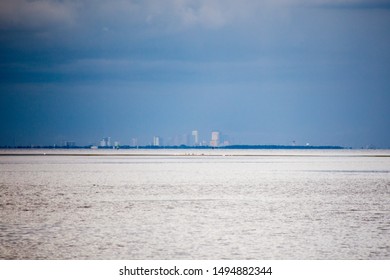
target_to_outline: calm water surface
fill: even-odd
[[[258,150],[212,151],[208,150],[110,151],[87,151],[31,150],[27,151],[0,151],[0,259],[390,259],[390,151],[314,150],[295,150],[285,151]]]

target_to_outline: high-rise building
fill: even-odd
[[[156,136],[154,136],[153,139],[153,146],[160,146],[160,137]]]
[[[211,137],[210,146],[213,147],[218,147],[219,145],[220,137],[220,133],[218,131],[214,131],[211,133]]]
[[[111,137],[105,137],[100,141],[100,145],[98,146],[103,147],[110,147],[111,145]]]
[[[199,135],[197,130],[195,130],[193,131],[192,132],[193,139],[192,143],[194,146],[198,146],[199,144]]]
[[[73,141],[64,141],[64,146],[68,148],[75,147],[76,145],[77,144]]]

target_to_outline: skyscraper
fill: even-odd
[[[211,135],[211,139],[210,144],[211,147],[218,147],[219,145],[220,137],[220,133],[217,131],[213,131]]]
[[[103,147],[110,147],[111,145],[111,137],[106,137],[104,138],[100,141],[100,145],[98,146]]]
[[[68,148],[73,147],[77,146],[75,145],[77,144],[73,141],[64,141],[64,146]]]
[[[192,143],[194,146],[198,146],[199,144],[199,135],[197,130],[195,130],[193,131],[192,132],[193,139]]]
[[[160,137],[156,136],[154,136],[153,139],[153,146],[160,146]]]

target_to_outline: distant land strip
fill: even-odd
[[[275,150],[292,149],[307,150],[314,149],[349,149],[341,146],[312,146],[306,145],[302,146],[286,145],[232,145],[215,147],[209,146],[189,146],[185,145],[175,146],[153,146],[149,145],[143,146],[130,146],[126,145],[115,147],[116,146],[101,147],[97,147],[92,145],[82,146],[33,146],[29,146],[0,146],[0,149],[27,149],[25,150],[32,149],[66,149],[70,150],[75,149],[93,149],[94,146],[97,150],[128,149],[143,149],[152,150],[173,149],[186,150],[184,149],[199,150],[205,149],[209,150],[238,149],[238,150],[255,149]]]
[[[149,154],[145,153],[103,153],[56,153],[50,152],[16,153],[4,153],[0,151],[0,157],[19,157],[24,156],[31,157],[35,156],[44,157],[62,156],[67,157],[200,157],[198,158],[205,157],[271,157],[269,158],[276,157],[368,157],[372,158],[376,157],[389,158],[390,154],[374,154],[370,155],[366,154],[341,154],[337,155],[317,154],[203,154],[205,153],[199,154],[191,153],[175,154],[171,153],[161,154],[153,153]]]
[[[108,156],[123,157],[186,157],[190,156],[199,157],[390,157],[390,154],[385,153],[377,154],[338,154],[334,155],[330,154],[283,154],[277,153],[273,154],[261,153],[245,153],[244,150],[344,150],[353,150],[350,148],[346,148],[339,146],[293,146],[271,145],[232,145],[223,147],[197,146],[162,146],[158,147],[152,146],[138,146],[140,147],[122,146],[119,148],[107,147],[91,148],[91,146],[73,147],[33,146],[35,147],[0,147],[0,157],[5,156],[60,156],[97,157],[99,156],[104,157]],[[231,153],[228,151],[239,150],[244,151],[241,153]],[[149,152],[142,153],[142,150],[149,150]],[[172,150],[178,150],[178,153],[173,152]],[[76,152],[76,150],[84,150],[81,152]],[[119,150],[123,151],[120,154]]]

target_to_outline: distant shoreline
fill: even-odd
[[[233,145],[216,147],[208,146],[188,146],[184,145],[176,146],[149,146],[151,145],[143,146],[127,146],[127,145],[115,147],[113,146],[104,147],[89,145],[86,146],[23,146],[0,146],[0,149],[10,150],[23,149],[27,150],[38,149],[46,149],[52,150],[61,149],[72,150],[81,149],[104,150],[113,150],[111,149],[120,150],[136,150],[140,149],[151,150],[165,150],[169,149],[174,150],[214,150],[235,149],[244,150],[248,149],[255,150],[295,150],[310,150],[339,149],[352,149],[340,146],[310,146],[306,145],[304,146],[282,145]]]
[[[103,157],[109,156],[122,157],[216,157],[308,157],[390,157],[390,150],[355,149],[330,146],[259,146],[253,146],[247,145],[245,146],[232,146],[215,148],[207,147],[164,147],[155,147],[123,148],[118,149],[106,148],[93,149],[84,147],[80,148],[76,147],[69,148],[57,147],[54,149],[53,147],[13,148],[0,149],[0,157],[15,156],[53,156],[96,157],[102,156]]]

